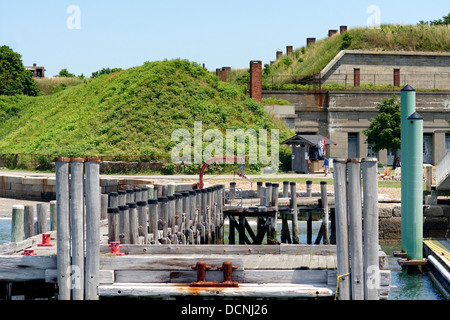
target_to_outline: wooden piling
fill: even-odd
[[[109,194],[108,207],[109,208],[118,208],[119,202],[118,193],[116,192],[112,192]]]
[[[24,228],[24,206],[22,205],[14,205],[12,208],[12,213],[11,238],[11,242],[18,242],[23,240]]]
[[[144,201],[139,201],[136,203],[137,207],[138,221],[138,234],[139,236],[144,238],[144,244],[147,244],[148,234],[147,206],[147,202],[148,200]]]
[[[120,242],[119,223],[119,210],[118,206],[114,207],[110,207],[107,209],[108,221],[108,243],[115,242]]]
[[[133,201],[131,202],[136,203],[139,201],[141,201],[142,191],[142,189],[140,188],[134,188],[133,191]]]
[[[148,185],[147,188],[148,188],[147,193],[147,198],[146,200],[150,199],[154,199],[155,197],[155,186],[153,185]]]
[[[205,189],[201,189],[201,200],[200,215],[199,219],[204,226],[206,222],[206,217],[207,199],[207,190]],[[204,234],[203,235],[204,237]]]
[[[206,243],[211,245],[212,241],[212,189],[213,188],[209,187],[206,190],[206,201],[207,205],[206,216]]]
[[[37,234],[47,233],[48,229],[48,220],[47,222],[48,216],[49,207],[48,203],[39,203],[36,205],[37,219]]]
[[[235,199],[236,195],[236,182],[232,181],[234,182],[230,182],[230,186],[229,195],[230,201],[233,201]]]
[[[167,197],[159,197],[158,200],[158,207],[160,215],[160,219],[162,226],[163,233],[163,237],[167,237],[168,233],[168,201],[169,201]]]
[[[196,191],[192,190],[189,190],[189,213],[190,227],[191,225],[194,229],[196,227],[195,223],[196,223],[195,219],[196,201],[197,194]]]
[[[129,219],[130,235],[130,239],[129,243],[132,244],[139,244],[138,222],[138,218],[137,207],[136,203],[132,202],[134,203],[126,203],[129,208]]]
[[[334,171],[334,182],[335,204],[336,237],[337,274],[339,278],[339,294],[338,296],[339,300],[350,300],[350,280],[349,271],[350,273],[349,264],[348,222],[347,205],[347,159],[336,159],[333,161]]]
[[[56,189],[57,221],[57,268],[58,276],[57,281],[59,290],[58,293],[58,300],[70,300],[71,296],[71,286],[69,285],[70,271],[70,254],[71,250],[69,222],[69,166],[70,158],[55,158]]]
[[[362,162],[363,192],[364,241],[364,267],[365,283],[364,294],[365,300],[379,300],[379,295],[378,291],[379,283],[379,260],[378,253],[379,249],[378,238],[379,234],[378,229],[378,190],[377,167],[377,158],[364,158]]]
[[[307,211],[307,244],[312,244],[312,213],[309,211]],[[306,183],[306,197],[312,197],[312,182],[311,180],[307,180]]]
[[[76,274],[75,281],[77,282],[72,289],[72,300],[84,300],[84,259],[85,255],[84,246],[84,159],[80,158],[72,158],[70,166],[71,171],[70,190],[70,219],[71,237],[72,241],[71,246],[72,256],[71,265],[76,267]]]
[[[129,220],[130,222],[129,213],[129,209],[128,205],[119,205],[119,233],[120,243],[122,244],[126,244],[130,243],[130,229]]]
[[[195,225],[196,229],[200,230],[201,220],[201,215],[202,209],[201,211],[202,203],[202,189],[195,189],[196,195],[195,200],[196,198],[196,207],[194,208],[198,209],[198,212],[195,212],[195,218],[196,223]]]
[[[320,182],[321,192],[321,197],[323,214],[322,218],[323,238],[323,244],[329,244],[329,213],[328,202],[327,187],[327,183],[326,181],[322,181]]]
[[[170,228],[170,230],[169,234],[173,234],[174,232],[175,211],[175,196],[171,195],[167,197],[168,199],[168,228]]]
[[[290,182],[288,181],[283,181],[283,196],[281,197],[286,198],[290,197],[289,196],[289,190]]]
[[[361,197],[361,159],[358,158],[348,159],[347,167],[348,171],[348,209],[350,220],[350,240],[351,284],[351,292],[352,300],[364,300],[364,281],[363,258],[362,235],[362,217],[361,206],[362,202]]]
[[[125,205],[126,203],[130,203],[134,202],[134,190],[132,189],[127,189],[125,190],[126,192],[126,200]]]
[[[118,193],[118,204],[119,206],[123,206],[125,205],[127,201],[126,200],[126,194],[127,194],[125,190],[120,190],[116,193]]]
[[[312,197],[312,182],[311,180],[307,180],[306,183],[306,197]]]
[[[272,184],[271,182],[267,182],[266,181],[265,186],[267,189],[266,195],[267,199],[267,206],[271,206],[272,204]]]
[[[188,229],[190,225],[189,226],[190,214],[190,207],[189,192],[186,191],[181,193],[182,194],[181,205],[181,212],[185,214],[185,229]]]
[[[148,198],[148,192],[149,188],[147,186],[143,186],[142,188],[141,186],[141,201],[143,201],[147,202]]]
[[[95,158],[87,159],[85,166],[86,204],[86,251],[85,274],[85,300],[98,300],[98,295],[97,291],[100,261],[100,212],[101,208],[100,191],[100,159]]]
[[[168,194],[166,195],[170,196],[174,196],[173,195],[175,192],[175,184],[173,183],[169,183],[167,186],[167,190]]]
[[[153,238],[155,242],[156,244],[158,240],[158,216],[157,212],[158,202],[156,199],[148,199],[148,212],[149,228],[149,232],[153,234]]]
[[[290,189],[291,197],[290,206],[292,214],[292,241],[295,245],[300,243],[298,233],[298,211],[297,202],[296,187],[296,183],[291,181],[290,185]]]
[[[24,208],[24,231],[25,239],[26,239],[34,235],[34,207],[31,205],[25,205]]]
[[[107,219],[107,215],[108,201],[109,199],[108,194],[101,194],[100,197],[101,208],[100,218],[102,220]]]
[[[260,199],[261,195],[261,188],[263,183],[260,181],[258,181],[257,184],[257,198]]]
[[[57,222],[56,205],[56,200],[51,200],[49,206],[50,204],[50,230],[55,231],[57,228]]]
[[[174,221],[174,225],[176,228],[176,232],[181,231],[182,219],[182,201],[183,195],[180,193],[174,193],[175,201]]]

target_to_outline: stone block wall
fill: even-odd
[[[446,238],[450,237],[450,205],[432,205],[424,208],[423,231],[423,238]],[[401,242],[401,208],[400,204],[379,204],[379,238],[381,243],[396,243]]]
[[[36,177],[7,175],[2,175],[0,178],[0,198],[8,198],[28,200],[39,201],[50,201],[56,199],[56,177]],[[106,178],[101,178],[100,181],[101,193],[104,194],[141,186],[154,184],[154,180],[138,179]]]
[[[408,84],[417,89],[431,89],[450,90],[450,53],[422,52],[386,52],[355,50],[343,50],[321,72],[322,84],[333,83],[345,84],[351,87],[354,83],[355,69],[359,69],[360,84],[389,84],[394,85],[394,69],[398,70],[399,74],[399,82],[397,85],[402,86]]]

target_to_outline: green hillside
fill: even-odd
[[[392,51],[422,51],[445,52],[450,51],[450,25],[431,26],[427,24],[419,24],[416,26],[408,25],[404,26],[400,25],[382,25],[379,29],[373,28],[358,28],[350,29],[346,32],[332,37],[322,39],[307,47],[305,46],[295,49],[292,53],[284,55],[270,66],[266,64],[264,69],[263,76],[265,83],[280,83],[292,81],[292,76],[296,76],[299,78],[308,77],[318,73],[343,49],[354,50],[364,49],[369,50]],[[247,71],[241,70],[231,70],[228,78],[230,83],[242,84],[246,83]]]
[[[240,89],[233,85],[219,81],[217,77],[194,63],[180,59],[168,61],[148,62],[141,66],[96,78],[54,94],[35,97],[20,96],[12,97],[0,96],[0,153],[27,153],[61,155],[100,156],[145,156],[149,158],[170,157],[171,149],[179,142],[171,140],[171,134],[176,128],[188,129],[193,137],[194,121],[202,121],[204,133],[209,127],[221,130],[240,128],[244,130],[248,128],[261,129],[281,128],[280,139],[287,138],[288,130],[280,122],[266,114],[262,106],[242,93]]]

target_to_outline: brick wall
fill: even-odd
[[[230,71],[231,71],[231,67],[224,67],[220,68],[217,68],[216,70],[216,74],[219,78],[221,81],[226,82],[227,80],[227,76]]]
[[[262,61],[250,61],[250,97],[254,99],[258,102],[262,102]]]

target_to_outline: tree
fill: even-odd
[[[75,75],[69,72],[68,71],[65,67],[64,69],[63,69],[59,72],[58,77],[76,77]]]
[[[392,150],[396,158],[397,152],[401,146],[401,127],[400,108],[400,104],[395,95],[393,95],[390,99],[386,98],[380,103],[377,106],[379,113],[376,117],[371,119],[369,128],[363,131],[363,132],[367,137],[366,141],[374,152],[377,152],[384,149]]]
[[[96,78],[101,75],[113,73],[120,71],[122,71],[122,69],[120,68],[115,68],[109,69],[111,68],[102,68],[102,69],[92,73],[91,79],[92,78]]]
[[[23,94],[31,96],[36,96],[39,92],[38,85],[32,76],[32,72],[24,68],[21,58],[21,55],[15,52],[9,47],[4,45],[0,47],[0,95],[10,95],[8,96]]]
[[[432,20],[427,22],[422,20],[420,21],[419,21],[418,25],[422,25],[427,24],[432,26],[441,25],[449,25],[450,23],[450,12],[447,16],[443,16],[443,18],[442,19]]]
[[[431,26],[432,25],[449,25],[450,23],[450,12],[448,15],[443,17],[442,19],[434,20],[429,22]]]

